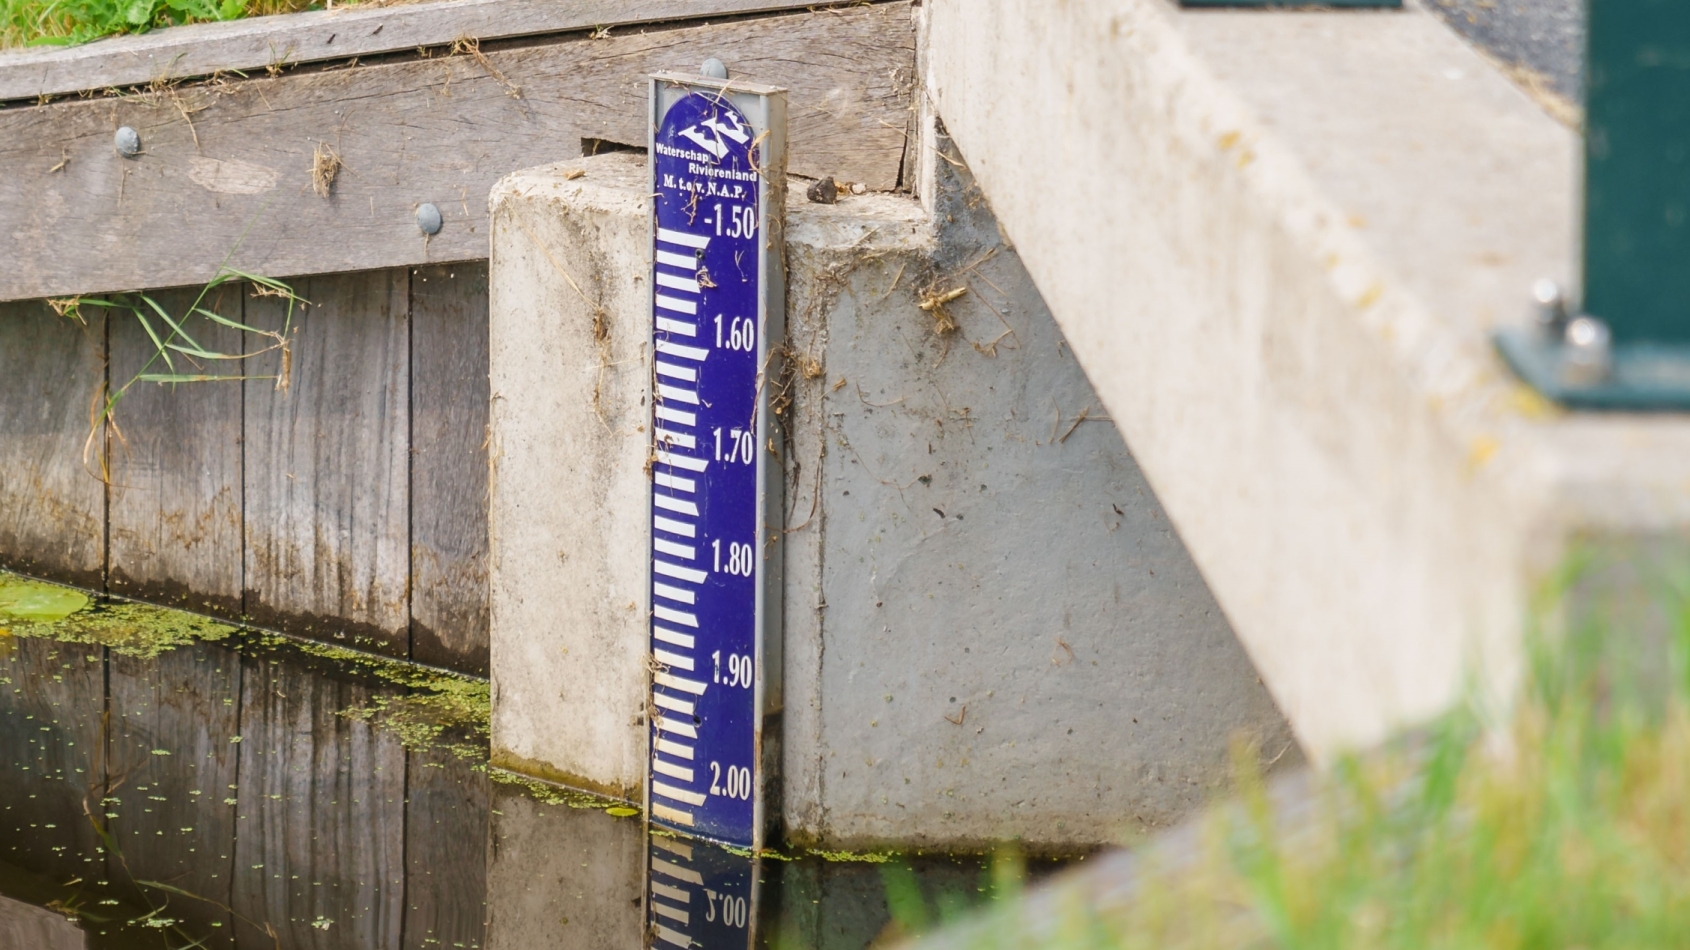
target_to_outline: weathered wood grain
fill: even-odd
[[[409,395],[408,272],[398,269],[304,279],[293,286],[312,305],[294,313],[288,386],[279,390],[271,380],[249,379],[245,384],[245,610],[256,623],[321,640],[335,640],[404,657],[408,654],[408,399]],[[245,308],[250,326],[279,331],[284,325],[285,303],[280,297],[249,297]],[[277,374],[282,366],[279,352],[249,359],[254,375]]]
[[[105,705],[103,648],[5,636],[0,638],[0,861],[62,881],[99,871],[96,834],[85,807],[96,810],[105,778],[102,721]]]
[[[84,466],[91,417],[104,381],[105,331],[102,310],[86,308],[86,326],[58,316],[41,302],[0,304],[0,566],[98,590],[104,577],[105,487],[98,478],[101,441],[95,442]]]
[[[488,667],[487,486],[487,437],[489,382],[487,265],[481,261],[414,269],[410,278],[412,386],[411,409],[411,656],[413,660],[485,675]]]
[[[447,752],[433,750],[409,754],[406,863],[407,867],[404,950],[428,950],[439,947],[479,947],[485,943],[487,872],[491,786],[485,767]]]
[[[279,63],[300,64],[449,44],[461,37],[492,39],[820,6],[812,0],[514,0],[442,0],[396,7],[344,6],[338,9],[177,27],[70,47],[0,53],[0,101],[197,77],[238,70],[260,70]]]
[[[237,382],[200,382],[174,385],[134,382],[118,403],[111,455],[109,585],[113,593],[231,618],[240,617],[242,580],[241,384]],[[140,372],[240,375],[240,363],[201,361],[200,367],[176,353],[174,370],[163,362],[146,330],[131,313],[114,312],[110,336],[112,385],[121,388]],[[187,329],[195,342],[214,352],[241,353],[243,334],[199,316],[185,317],[200,295],[197,290],[173,290],[148,294]],[[238,322],[242,316],[242,291],[237,285],[224,285],[200,304]],[[156,333],[168,330],[156,316],[151,322]]]
[[[403,913],[406,753],[394,735],[338,713],[370,701],[371,689],[276,660],[249,656],[244,663],[234,891],[238,948],[273,948],[278,945],[261,931],[268,924],[288,950],[399,950]]]
[[[229,914],[236,822],[235,808],[224,802],[235,793],[238,745],[231,740],[240,733],[241,654],[209,644],[197,643],[148,659],[111,655],[109,675],[111,722],[109,749],[112,776],[124,779],[111,790],[106,811],[119,815],[109,823],[119,850],[107,857],[110,879],[159,882],[206,898],[198,901],[157,887],[144,889],[153,902],[169,906],[165,916],[180,921],[183,929],[209,949],[233,946],[232,920]]]
[[[736,76],[789,87],[790,169],[798,175],[831,175],[882,190],[896,186],[904,149],[914,67],[914,39],[907,1],[527,45],[484,51],[503,83],[469,55],[441,56],[181,88],[117,99],[70,101],[0,110],[0,232],[9,235],[10,266],[0,271],[0,300],[204,282],[225,258],[241,269],[281,276],[487,258],[486,198],[493,181],[515,170],[578,155],[584,138],[644,144],[647,74],[696,68],[708,56],[722,56]],[[334,150],[343,164],[327,198],[313,191],[313,157],[319,147]],[[117,157],[111,141],[116,124],[138,129],[144,152],[134,160]],[[414,221],[421,202],[434,202],[445,216],[444,230],[425,242]]]

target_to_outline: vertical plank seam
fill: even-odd
[[[405,445],[406,475],[406,526],[407,530],[405,587],[406,599],[406,622],[405,627],[407,659],[414,660],[415,634],[414,598],[416,583],[416,565],[414,537],[415,459],[416,446],[414,440],[416,405],[415,397],[417,368],[414,343],[416,315],[415,279],[418,268],[404,267],[406,290],[405,304],[407,340],[406,367],[406,422]]]
[[[407,748],[404,752],[404,765],[402,785],[400,842],[401,858],[399,870],[400,878],[400,912],[398,936],[398,949],[402,950],[406,947],[407,927],[410,915],[409,894],[410,867],[409,862],[409,827],[411,814],[410,787],[412,751]]]
[[[246,600],[248,587],[247,564],[248,544],[247,521],[247,444],[248,440],[247,421],[248,417],[247,400],[248,380],[242,378],[240,388],[237,465],[239,469],[237,477],[239,491],[238,500],[238,548],[239,556],[238,587],[236,598],[239,621],[244,625],[249,613]],[[239,286],[238,300],[240,321],[243,325],[251,326],[246,306],[250,287],[243,281]],[[247,333],[238,333],[242,377],[251,375],[247,361]],[[238,712],[236,726],[240,728]]]
[[[230,946],[239,944],[238,936],[235,932],[240,915],[235,911],[235,905],[239,899],[237,869],[240,834],[239,822],[241,815],[239,788],[241,781],[242,743],[234,745],[234,788],[224,790],[233,792],[237,803],[232,807],[230,853],[228,857],[229,908]],[[235,668],[235,722],[236,736],[244,737],[245,651],[237,648],[234,652]],[[243,380],[243,403],[245,382]]]
[[[111,333],[112,320],[110,308],[102,308],[102,320],[103,338],[101,411],[104,417],[100,422],[100,440],[104,460],[102,466],[102,559],[100,575],[101,593],[109,596],[111,583],[111,431],[110,414],[105,410],[109,404],[111,389],[111,364],[112,360]]]

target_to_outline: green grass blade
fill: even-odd
[[[204,308],[196,307],[195,311],[204,317],[226,327],[258,335],[268,335],[268,331],[263,331],[229,319]]]
[[[219,360],[239,360],[244,359],[245,355],[234,355],[202,350],[196,347],[190,347],[167,342],[166,347],[189,356],[202,359]]]
[[[164,384],[216,381],[237,381],[251,379],[268,379],[273,377],[256,377],[241,375],[222,375],[200,374],[191,375],[181,374],[156,374],[144,373],[136,376],[136,381]]]
[[[163,357],[167,365],[174,371],[174,364],[165,346],[144,315],[138,308],[132,308],[132,311],[155,346],[158,355]]]
[[[142,300],[146,303],[163,319],[171,326],[175,334],[180,336],[196,349],[202,349],[198,343],[186,332],[184,328],[171,317],[164,308],[151,298],[145,295],[140,295]]]

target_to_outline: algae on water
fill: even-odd
[[[218,641],[235,634],[237,627],[190,613],[147,604],[123,602],[101,602],[76,589],[0,572],[0,631],[13,636],[102,645],[122,655],[151,658],[197,640]]]
[[[490,684],[486,681],[321,643],[303,642],[291,644],[305,653],[352,667],[410,691],[401,695],[376,695],[367,703],[340,711],[341,715],[393,733],[409,751],[437,748],[465,759],[486,760],[491,717]]]
[[[46,623],[60,620],[88,606],[91,601],[87,595],[75,589],[0,572],[0,630],[18,623]]]

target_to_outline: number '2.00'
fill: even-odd
[[[751,771],[747,767],[727,766],[725,784],[723,780],[723,767],[713,760],[710,764],[712,773],[712,780],[709,793],[713,795],[744,800],[748,800],[751,795]]]

